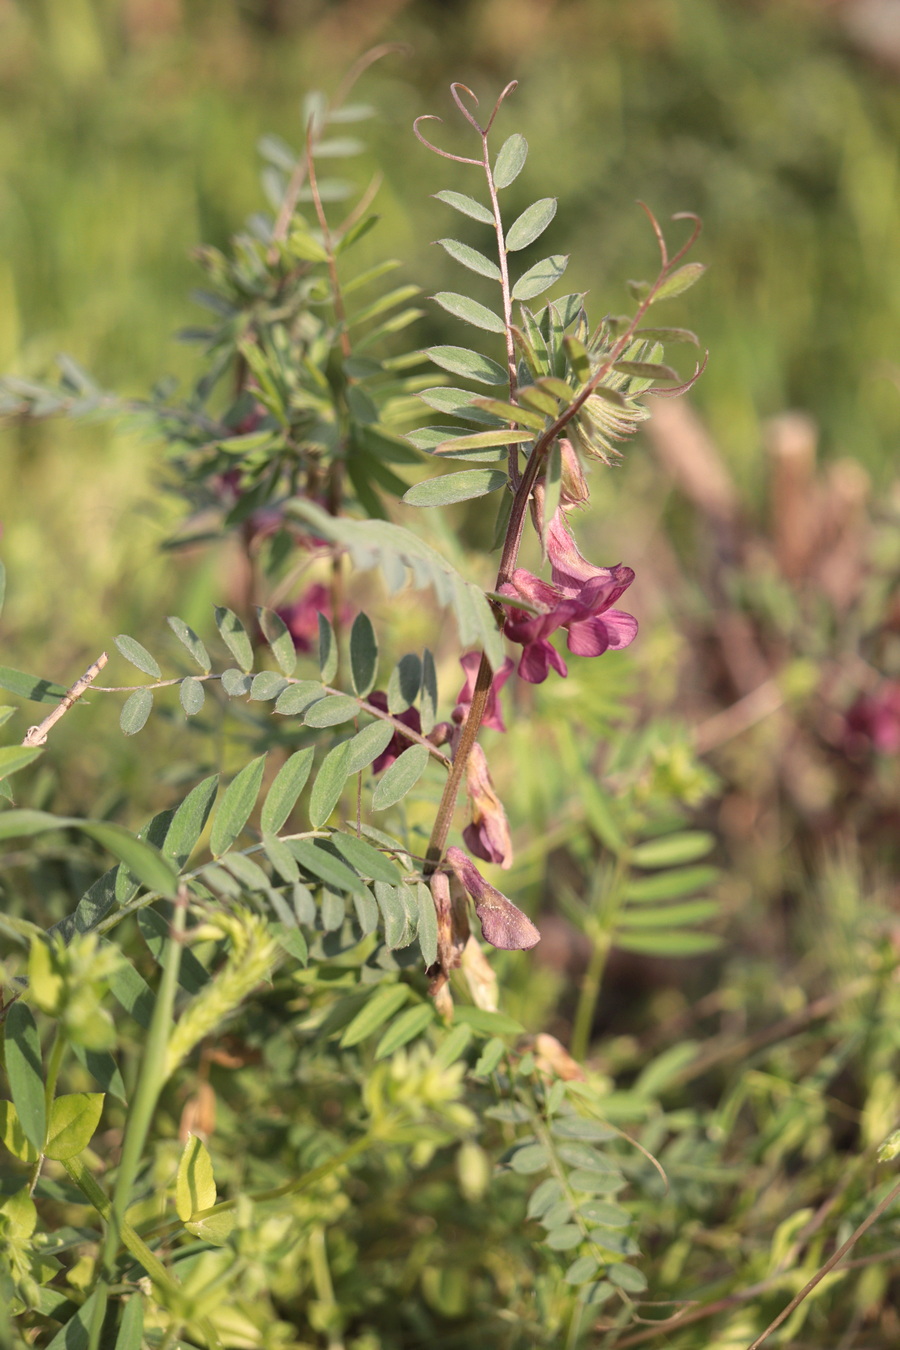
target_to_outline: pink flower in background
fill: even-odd
[[[471,809],[471,823],[463,830],[463,838],[471,853],[480,858],[506,869],[512,865],[513,857],[509,826],[506,814],[493,786],[484,752],[477,741],[472,747],[466,766],[467,792]]]
[[[514,669],[514,663],[510,658],[506,658],[502,666],[494,675],[481,723],[482,727],[493,728],[505,733],[498,695]],[[461,725],[467,718],[471,705],[477,674],[482,659],[478,652],[469,652],[459,659],[466,676],[466,681],[457,698],[457,703],[452,715],[453,721]]]
[[[290,605],[278,607],[275,611],[284,622],[290,633],[297,651],[302,652],[310,652],[318,642],[318,614],[322,614],[331,621],[332,614],[331,597],[327,587],[320,583],[313,583],[299,600]]]
[[[861,694],[845,715],[845,746],[852,753],[864,752],[872,748],[883,754],[894,754],[900,751],[900,684],[886,681],[875,694]]]
[[[548,639],[559,627],[568,629],[568,647],[571,652],[584,656],[595,656],[628,646],[637,634],[637,622],[632,616],[612,607],[634,579],[633,569],[620,565],[610,568],[594,567],[583,558],[565,524],[561,511],[557,511],[548,527],[545,541],[554,584],[542,581],[524,569],[516,569],[510,582],[500,586],[500,593],[527,601],[537,613],[512,608],[504,626],[507,638],[524,646],[518,674],[527,681],[541,684],[552,667],[564,677],[568,672],[564,661]]]
[[[414,742],[397,730],[385,749],[372,764],[372,773],[378,773],[390,766]],[[421,719],[418,709],[409,708],[403,712],[394,715],[396,719],[417,733],[421,734]],[[368,702],[383,712],[388,712],[387,695],[379,690],[368,695]]]
[[[540,939],[540,933],[530,919],[505,896],[485,880],[471,861],[462,850],[454,846],[447,850],[447,860],[459,881],[474,902],[485,940],[498,949],[515,950],[532,948]]]

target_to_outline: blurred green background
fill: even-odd
[[[706,223],[699,250],[710,272],[669,320],[693,326],[713,355],[693,398],[750,504],[763,493],[762,423],[788,407],[809,410],[820,423],[824,455],[858,457],[878,485],[886,485],[900,429],[900,329],[899,64],[891,64],[889,5],[750,0],[405,0],[0,0],[0,370],[39,377],[50,370],[56,351],[70,351],[105,387],[140,395],[166,370],[186,381],[195,369],[196,351],[172,341],[176,329],[199,319],[188,293],[201,279],[188,254],[200,240],[221,245],[263,201],[255,142],[266,131],[300,144],[302,94],[313,86],[332,91],[352,61],[375,42],[407,44],[369,70],[357,92],[380,112],[365,132],[385,180],[372,256],[401,256],[407,278],[430,290],[460,281],[432,240],[451,228],[446,213],[428,194],[447,184],[465,191],[464,170],[428,155],[412,137],[411,120],[422,111],[448,115],[444,144],[465,147],[447,85],[461,79],[489,101],[510,78],[521,80],[500,130],[523,130],[531,146],[527,169],[508,196],[513,211],[539,195],[558,195],[561,207],[547,237],[548,250],[571,252],[570,289],[589,289],[594,315],[628,308],[625,278],[653,273],[655,248],[634,198],[646,199],[661,219],[678,210],[696,210]],[[0,428],[0,519],[11,582],[4,659],[67,680],[116,630],[139,630],[177,600],[188,617],[215,593],[214,557],[200,571],[158,551],[179,510],[158,493],[160,447],[132,427],[51,422]],[[437,311],[420,324],[419,341],[460,340]]]

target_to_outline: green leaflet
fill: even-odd
[[[472,469],[424,480],[408,490],[402,499],[405,504],[420,507],[431,507],[447,505],[487,495],[507,485],[508,479],[506,472],[492,469]]]

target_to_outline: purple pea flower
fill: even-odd
[[[511,867],[513,859],[511,839],[507,816],[493,786],[484,751],[476,742],[472,747],[466,766],[467,792],[471,808],[471,822],[463,831],[463,838],[471,853],[486,861],[494,863],[505,869]]]
[[[494,675],[481,723],[482,727],[490,728],[505,732],[498,695],[514,669],[514,663],[510,658],[506,658],[502,666]],[[477,674],[482,658],[478,652],[469,652],[459,659],[466,676],[466,681],[457,698],[457,702],[452,715],[453,721],[460,725],[465,722],[471,706]]]
[[[577,655],[592,656],[628,646],[637,634],[637,623],[634,617],[611,607],[635,578],[632,569],[621,565],[610,568],[594,567],[582,557],[558,509],[548,527],[545,541],[554,584],[543,581],[524,569],[516,569],[511,580],[500,587],[501,594],[527,602],[531,610],[512,609],[504,625],[506,636],[524,646],[518,674],[529,683],[542,683],[551,667],[564,677],[568,674],[566,663],[548,639],[559,628],[568,629],[568,649]]]

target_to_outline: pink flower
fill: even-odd
[[[505,869],[510,867],[513,861],[510,831],[505,811],[494,789],[484,751],[476,742],[472,747],[466,766],[467,788],[472,817],[471,822],[463,831],[463,837],[471,853],[486,861],[494,863]]]
[[[883,754],[896,754],[900,749],[900,684],[886,681],[875,694],[861,694],[845,715],[845,746],[852,753],[864,752],[871,748]]]
[[[480,726],[496,729],[502,732],[506,730],[502,717],[498,695],[514,669],[514,663],[510,658],[506,658],[501,668],[494,674],[483,717]],[[471,705],[477,674],[482,659],[478,652],[469,652],[459,659],[466,676],[466,681],[457,698],[457,703],[452,715],[453,721],[461,725],[467,718]]]
[[[320,583],[313,583],[301,598],[291,605],[279,607],[275,612],[281,617],[291,634],[296,651],[309,653],[318,642],[318,614],[320,613],[330,620],[332,616],[331,596],[326,586]]]
[[[447,850],[447,860],[461,884],[474,901],[476,914],[480,920],[484,939],[494,947],[505,950],[529,949],[540,940],[540,933],[530,919],[505,896],[484,879],[464,852],[460,848],[452,847]]]
[[[562,513],[558,509],[548,527],[545,540],[554,584],[542,581],[524,569],[516,569],[510,582],[500,586],[500,593],[526,601],[534,612],[513,608],[503,629],[510,639],[523,645],[519,676],[532,683],[544,682],[551,666],[564,677],[568,673],[564,660],[549,641],[549,636],[559,628],[568,629],[568,649],[578,655],[595,656],[628,646],[637,634],[637,622],[632,616],[611,607],[634,580],[633,570],[620,564],[610,569],[594,567],[583,558],[565,524]]]
[[[378,773],[390,766],[413,742],[410,738],[406,737],[398,730],[394,734],[384,751],[375,760],[372,765],[372,773]],[[409,708],[403,712],[394,715],[396,720],[401,722],[417,733],[421,734],[421,719],[418,709]],[[388,711],[387,695],[379,690],[368,695],[368,702],[384,712]]]

